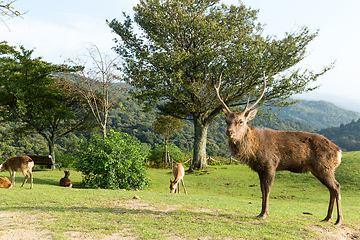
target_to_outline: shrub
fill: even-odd
[[[145,189],[149,184],[149,179],[146,177],[147,173],[146,167],[144,163],[144,157],[141,153],[140,147],[141,145],[140,141],[136,138],[124,133],[115,132],[111,130],[105,139],[99,135],[92,135],[88,142],[84,141],[82,142],[81,149],[78,154],[78,158],[76,164],[78,170],[82,172],[82,186],[89,188],[104,188],[115,189],[119,188],[124,189]]]

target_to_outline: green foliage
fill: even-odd
[[[165,142],[167,145],[168,140],[175,134],[179,132],[184,126],[185,124],[177,118],[175,118],[171,116],[166,116],[157,114],[156,117],[156,119],[154,125],[154,130],[160,132],[163,136],[165,138]]]
[[[338,127],[332,127],[323,129],[317,132],[327,137],[336,144],[340,147],[341,147],[343,151],[359,151],[360,149],[360,119],[356,120],[358,121],[352,120],[350,123],[346,124],[342,124]]]
[[[154,148],[150,151],[148,156],[149,166],[158,168],[163,166],[164,161],[163,160],[165,154],[164,151],[164,144],[155,144]],[[182,162],[186,160],[187,155],[182,152],[176,145],[170,143],[169,145],[168,143],[167,149],[170,155],[170,158],[177,162]]]
[[[141,144],[138,139],[132,137],[125,133],[121,133],[110,131],[107,138],[104,139],[101,135],[93,135],[88,142],[84,140],[83,145],[78,154],[78,159],[76,163],[77,169],[82,172],[83,179],[82,182],[82,186],[89,188],[100,188],[115,189],[119,188],[124,189],[144,189],[149,185],[149,181],[146,175],[146,168],[144,164],[144,157],[141,152],[139,147]]]

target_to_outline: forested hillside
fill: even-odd
[[[360,150],[360,124],[359,120],[348,120],[358,117],[357,113],[341,109],[322,101],[318,102],[312,101],[300,101],[300,107],[295,106],[282,110],[278,116],[288,116],[288,119],[277,117],[270,118],[258,116],[248,124],[258,127],[273,128],[271,129],[313,132],[318,132],[326,136],[340,146],[343,150],[352,151],[356,151]],[[108,128],[116,131],[128,133],[130,135],[135,136],[142,142],[147,144],[149,148],[153,148],[157,144],[162,144],[164,140],[161,135],[153,130],[153,123],[155,119],[155,111],[143,112],[141,106],[124,94],[119,101],[124,105],[124,110],[119,107],[112,109],[109,117]],[[15,155],[36,153],[37,154],[48,154],[47,146],[43,138],[36,134],[20,138],[15,138],[9,134],[10,124],[2,124],[0,130],[0,158],[4,159]],[[208,134],[207,151],[208,155],[213,156],[224,156],[226,157],[230,155],[227,145],[227,141],[225,133],[226,124],[222,115],[213,121],[209,128]],[[98,132],[98,128],[87,132],[79,132],[75,134],[70,134],[56,143],[56,152],[58,156],[75,153],[80,145],[78,143],[80,138],[87,138],[92,134]],[[191,121],[186,121],[186,126],[177,134],[172,137],[169,142],[174,144],[180,148],[183,152],[192,154],[193,136],[193,125]],[[332,127],[321,130],[316,130],[305,121],[316,122],[317,118],[319,122],[316,125],[328,125],[332,122],[340,127]],[[342,120],[351,121],[349,124],[341,124],[335,121],[336,117],[333,113],[329,114],[323,113],[324,109],[335,112],[340,116],[342,116]],[[301,119],[301,121],[296,121],[292,119]],[[308,116],[301,118],[301,115]],[[349,112],[349,116],[345,115]],[[294,113],[294,117],[290,116]],[[321,116],[316,116],[316,113]],[[322,116],[321,113],[327,117]]]
[[[153,148],[157,144],[162,144],[164,140],[161,135],[153,130],[153,123],[155,119],[155,111],[143,112],[141,106],[125,94],[119,99],[125,109],[123,110],[119,107],[112,109],[109,115],[108,128],[116,131],[128,133],[130,135],[135,136],[142,142],[148,144],[149,148]],[[47,145],[41,136],[35,134],[21,138],[15,138],[8,133],[12,126],[8,124],[3,124],[0,130],[1,145],[0,150],[0,158],[4,159],[15,155],[36,153],[37,154],[48,154],[47,149]],[[212,156],[229,156],[225,131],[225,122],[223,116],[220,116],[213,121],[209,128],[208,134],[207,153]],[[273,117],[270,119],[258,116],[249,124],[259,127],[264,127],[281,130],[296,130],[314,132],[313,128],[306,124],[289,119],[285,119]],[[87,138],[99,130],[94,128],[92,131],[84,132],[79,132],[75,134],[70,134],[56,143],[56,151],[57,155],[70,154],[77,151],[79,146],[78,142],[81,137]],[[183,152],[192,154],[193,136],[193,125],[191,121],[186,121],[186,126],[177,134],[172,137],[169,142],[174,144],[180,148]]]
[[[349,123],[353,120],[358,120],[360,117],[360,113],[352,111],[347,110],[340,108],[333,104],[325,101],[311,101],[301,100],[296,104],[288,107],[282,108],[280,112],[278,110],[278,116],[282,118],[288,119],[292,119],[298,121],[308,124],[317,130],[330,127],[337,127],[341,124],[345,124]]]
[[[342,148],[343,151],[359,151],[360,149],[360,119],[356,121],[354,120],[348,124],[341,124],[340,127],[332,127],[320,130],[319,133],[328,137],[331,141],[335,142],[338,146]]]

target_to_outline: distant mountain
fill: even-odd
[[[340,96],[332,94],[321,92],[315,91],[317,92],[311,92],[295,95],[291,98],[295,99],[313,101],[321,101],[321,100],[325,101],[330,102],[341,108],[343,108],[347,110],[355,111],[356,112],[360,112],[360,101],[352,96]]]
[[[282,108],[280,112],[277,110],[277,116],[281,118],[290,119],[301,122],[306,123],[316,129],[321,129],[331,127],[337,127],[341,124],[345,124],[349,123],[353,120],[358,120],[360,117],[360,113],[340,108],[333,104],[329,102],[323,101],[312,101],[300,100],[297,104],[287,107]]]

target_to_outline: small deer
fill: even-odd
[[[186,195],[187,193],[184,183],[183,178],[185,174],[184,168],[182,164],[178,163],[176,163],[173,167],[173,175],[175,179],[173,182],[170,178],[170,193],[172,193],[176,192],[176,188],[179,195],[180,191],[180,187],[178,187],[178,184],[181,179],[181,181]]]
[[[0,188],[10,188],[11,184],[11,183],[7,177],[0,177]]]
[[[30,157],[26,156],[20,156],[16,157],[12,157],[8,159],[2,164],[0,166],[0,172],[7,170],[10,172],[11,180],[11,184],[10,188],[14,186],[15,184],[15,173],[18,172],[22,172],[24,176],[24,181],[21,187],[23,187],[26,182],[28,178],[28,174],[26,173],[29,173],[31,181],[31,185],[30,189],[34,188],[33,187],[33,180],[32,169],[34,166],[34,162]]]
[[[70,172],[68,171],[64,171],[65,175],[65,177],[60,179],[60,186],[66,187],[70,187],[71,188],[73,186],[72,183],[68,177],[70,176]]]
[[[246,164],[259,175],[262,195],[262,210],[258,217],[265,218],[269,213],[269,195],[274,179],[276,171],[286,170],[297,173],[304,173],[310,171],[321,183],[327,187],[330,193],[330,201],[327,215],[322,221],[329,221],[332,217],[335,200],[337,204],[337,210],[338,216],[335,224],[340,225],[343,221],[341,206],[340,185],[336,180],[334,174],[336,168],[340,165],[341,161],[342,152],[339,147],[322,135],[312,133],[292,131],[278,131],[270,129],[262,129],[247,125],[247,122],[253,119],[257,112],[256,108],[251,110],[261,99],[265,93],[266,83],[264,71],[264,80],[262,93],[258,99],[249,106],[249,99],[243,111],[239,112],[232,112],[221,98],[219,92],[221,81],[221,76],[218,85],[215,89],[218,98],[223,107],[226,118],[228,143],[231,153],[236,157],[244,164]]]

